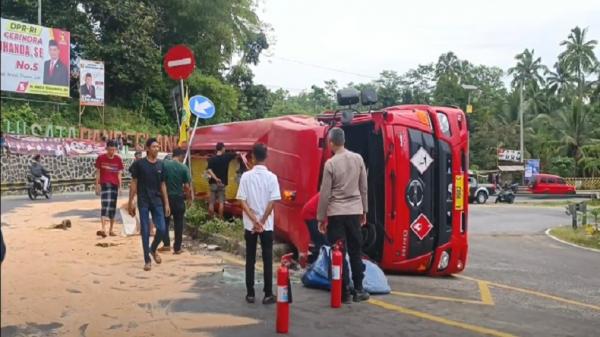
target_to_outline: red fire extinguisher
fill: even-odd
[[[334,244],[331,256],[332,275],[331,280],[331,308],[341,308],[342,286],[342,273],[343,255],[340,248],[343,243],[339,241],[335,244]]]
[[[293,254],[292,253],[282,256],[280,265],[277,272],[277,293],[276,328],[276,333],[288,333],[289,329],[289,317],[290,313],[289,304],[292,303],[292,293],[288,267],[291,262]]]

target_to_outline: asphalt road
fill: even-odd
[[[294,287],[290,336],[502,336],[597,336],[600,329],[600,254],[564,245],[545,236],[545,228],[570,223],[562,207],[499,205],[471,205],[469,221],[470,243],[469,259],[465,273],[451,277],[437,278],[394,275],[387,276],[394,294],[373,297],[370,303],[352,304],[334,311],[328,307],[329,293],[303,288],[296,278]],[[256,336],[275,335],[275,309],[258,304],[250,305],[244,302],[243,268],[236,257],[224,255],[227,262],[224,266],[223,273],[197,279],[190,292],[199,294],[195,299],[170,299],[166,290],[165,299],[159,304],[172,313],[217,312],[250,317],[261,321],[255,325],[206,331],[189,331],[190,335],[199,332],[217,336]],[[30,201],[2,198],[2,212]],[[86,196],[56,196],[52,201],[69,200]],[[2,336],[10,331],[3,329]]]

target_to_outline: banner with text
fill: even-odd
[[[79,66],[80,74],[80,105],[84,106],[104,106],[104,63],[100,61],[80,60]]]
[[[22,93],[36,94],[69,97],[70,69],[70,33],[59,29],[49,28],[1,18],[1,90]]]
[[[19,136],[8,135],[4,138],[9,152],[18,154],[31,155],[40,154],[46,156],[96,156],[105,152],[105,143],[96,141],[73,139],[44,138],[40,137]]]
[[[509,150],[500,148],[499,150],[498,148],[498,160],[503,161],[521,162],[521,152],[517,150]]]

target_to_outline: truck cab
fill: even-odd
[[[275,208],[276,235],[280,240],[292,243],[301,253],[308,251],[309,233],[300,215],[301,208],[319,189],[324,162],[332,155],[326,141],[328,129],[337,125],[346,132],[346,148],[362,156],[367,169],[369,207],[368,224],[363,230],[363,252],[386,270],[420,274],[445,275],[463,271],[467,257],[467,221],[468,203],[465,199],[468,188],[468,130],[466,117],[460,109],[419,105],[401,105],[374,111],[360,112],[349,109],[324,113],[316,117],[290,116],[254,121],[224,124],[199,129],[192,145],[194,182],[197,191],[202,193],[197,179],[201,179],[203,163],[218,141],[224,142],[227,148],[241,152],[248,151],[255,142],[263,142],[270,148],[266,166],[278,176],[283,199]],[[230,209],[240,215],[232,190],[227,196]],[[240,161],[230,168],[230,174],[246,164]]]

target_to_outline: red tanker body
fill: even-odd
[[[283,199],[275,208],[276,235],[281,240],[291,243],[301,252],[308,252],[309,234],[301,216],[302,206],[318,191],[323,165],[332,154],[327,148],[326,134],[331,127],[338,126],[346,130],[346,148],[362,155],[367,168],[369,191],[368,227],[364,228],[364,252],[385,270],[417,274],[444,275],[460,272],[465,268],[468,246],[467,238],[468,190],[468,127],[465,114],[460,109],[420,105],[402,105],[365,113],[358,113],[348,118],[343,114],[327,113],[315,117],[303,116],[290,116],[209,126],[198,129],[191,145],[194,183],[198,197],[205,197],[208,189],[204,173],[207,158],[213,154],[216,142],[224,142],[227,149],[240,152],[242,156],[230,166],[230,184],[227,189],[226,211],[236,215],[242,214],[234,196],[237,189],[235,176],[250,168],[249,151],[255,142],[265,143],[269,149],[268,166],[278,177]]]

